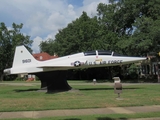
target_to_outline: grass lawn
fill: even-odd
[[[114,107],[119,106],[117,107],[124,106],[135,106],[156,105],[160,105],[160,84],[154,84],[148,85],[150,84],[132,85],[127,85],[123,86],[123,92],[120,96],[124,99],[122,100],[116,100],[117,94],[114,94],[113,86],[111,85],[107,85],[107,83],[105,83],[98,85],[89,84],[84,82],[81,84],[83,82],[75,82],[75,84],[73,81],[69,82],[74,90],[69,91],[65,92],[60,92],[51,94],[47,94],[44,92],[40,92],[36,91],[40,88],[40,85],[35,84],[32,86],[20,86],[16,84],[15,85],[1,84],[0,85],[0,111],[25,111],[38,110],[71,109],[92,108]],[[27,85],[29,83],[23,82]],[[34,82],[32,83],[36,83],[38,82]]]

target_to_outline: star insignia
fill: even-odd
[[[80,61],[75,61],[74,64],[75,67],[77,67],[81,65]]]

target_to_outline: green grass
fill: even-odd
[[[156,105],[160,105],[160,86],[159,84],[149,85],[136,85],[124,86],[123,88],[123,92],[120,96],[124,99],[120,101],[116,100],[117,94],[114,94],[113,86],[108,86],[107,83],[106,83],[99,85],[88,84],[84,85],[80,85],[80,83],[75,82],[76,84],[71,85],[75,90],[50,94],[46,94],[45,92],[37,92],[40,86],[39,85],[29,86],[21,86],[5,85],[1,85],[0,83],[0,111],[25,111],[38,110],[71,109],[92,108],[110,107],[131,106],[135,106]],[[73,80],[70,84],[74,83]],[[34,82],[32,83],[36,83],[38,82]],[[27,84],[29,83],[24,83]]]

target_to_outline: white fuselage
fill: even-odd
[[[12,68],[6,69],[5,68],[4,73],[9,74],[24,74],[42,72],[49,71],[64,70],[81,68],[100,67],[109,66],[113,66],[126,64],[141,61],[146,60],[146,58],[142,57],[131,57],[114,55],[114,51],[109,54],[104,52],[94,51],[93,53],[91,52],[85,53],[83,52],[75,54],[57,58],[49,60],[43,61],[38,61],[33,58],[34,57],[26,54],[28,54],[26,50],[21,46],[18,48],[16,48],[15,57],[14,55],[14,60]],[[17,56],[16,54],[17,52]]]

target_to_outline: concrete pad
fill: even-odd
[[[2,112],[0,112],[0,117],[1,119]]]
[[[130,110],[136,112],[144,113],[145,112],[153,112],[160,111],[160,106],[139,106],[135,107],[125,107],[125,109]]]
[[[49,110],[45,111],[34,111],[33,114],[33,118],[37,118],[48,117],[61,116],[65,116],[65,114],[63,110]]]
[[[11,118],[32,118],[33,112],[4,112],[0,115],[0,119],[1,119],[4,118],[2,119]]]
[[[110,114],[114,112],[114,111],[111,110],[106,108],[98,108],[94,109],[82,109],[66,110],[55,110],[41,111],[37,111],[33,112],[33,118],[49,117],[60,116],[72,116],[87,115],[102,114]]]
[[[106,108],[99,108],[95,109],[92,109],[92,111],[96,114],[112,114],[114,111],[110,109]]]
[[[70,116],[83,115],[87,115],[94,114],[92,111],[83,109],[78,109],[74,110],[64,110],[64,112],[66,116]]]
[[[116,107],[102,108],[98,108],[92,109],[94,108],[88,109],[80,109],[64,110],[55,110],[39,111],[32,111],[16,112],[0,112],[0,119],[4,119],[21,118],[38,118],[47,117],[64,116],[75,116],[86,115],[103,114],[123,114],[121,113],[128,114],[136,113],[151,112],[160,112],[160,105],[157,105],[153,106],[145,106],[129,107]],[[158,120],[159,118],[155,119],[148,119],[151,120]]]
[[[128,119],[131,120],[160,120],[160,118],[158,117],[154,118],[142,118],[132,119]]]
[[[114,113],[122,114],[121,113],[127,114],[131,114],[136,112],[129,110],[125,109],[127,108],[119,107],[114,107],[116,108],[112,107],[111,108],[107,108],[109,109],[113,111],[114,111]]]
[[[122,98],[116,98],[116,100],[120,100],[119,101],[124,99]]]

